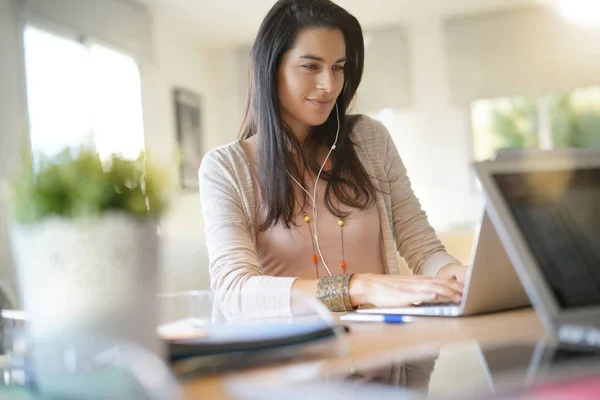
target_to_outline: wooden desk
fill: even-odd
[[[347,353],[341,356],[325,358],[315,363],[315,360],[267,367],[246,371],[235,375],[243,377],[257,376],[263,378],[285,374],[319,374],[319,371],[342,368],[360,359],[380,356],[384,357],[392,353],[405,352],[416,356],[426,353],[427,348],[438,348],[440,345],[469,340],[475,340],[482,344],[490,344],[514,341],[534,342],[546,336],[544,331],[534,311],[529,308],[500,313],[460,318],[444,318],[422,317],[413,323],[397,325],[378,323],[350,323],[351,331],[347,338],[349,346]],[[186,395],[191,399],[227,399],[224,387],[224,375],[196,379],[182,382]]]

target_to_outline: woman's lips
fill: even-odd
[[[332,100],[330,100],[324,99],[326,100],[318,99],[307,99],[309,102],[319,108],[324,109],[329,108],[327,107],[331,104]]]

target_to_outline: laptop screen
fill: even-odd
[[[493,177],[533,255],[537,262],[542,273],[561,307],[568,308],[600,305],[600,168],[497,174]]]

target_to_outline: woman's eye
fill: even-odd
[[[333,69],[335,71],[343,71],[344,67],[342,66],[334,66]]]
[[[319,67],[317,65],[313,64],[307,64],[303,65],[304,68],[310,70],[315,70]]]

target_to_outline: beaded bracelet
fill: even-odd
[[[340,274],[319,279],[317,287],[317,298],[325,304],[330,311],[337,312],[349,311],[354,310],[350,300],[349,289],[349,282],[353,274]]]

